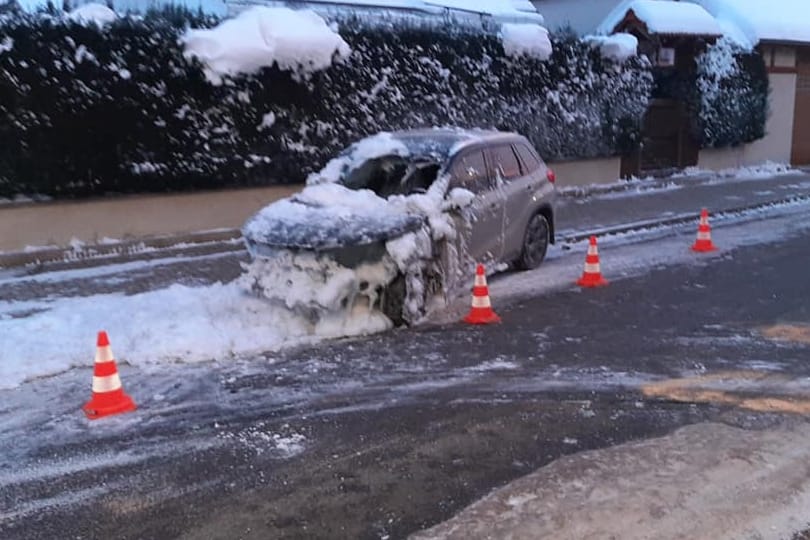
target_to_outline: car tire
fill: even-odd
[[[532,216],[526,228],[521,254],[516,262],[516,266],[522,270],[528,270],[533,269],[539,266],[545,258],[550,240],[550,228],[547,218],[539,213]]]
[[[380,307],[383,314],[391,320],[395,327],[403,326],[406,322],[403,312],[405,299],[407,294],[407,287],[405,277],[401,272],[383,289],[381,294]]]

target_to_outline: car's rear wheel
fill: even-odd
[[[537,213],[530,219],[525,232],[521,255],[516,262],[518,267],[523,270],[527,270],[535,268],[539,266],[545,258],[550,240],[550,227],[548,222],[544,215]]]

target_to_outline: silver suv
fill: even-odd
[[[555,176],[525,137],[507,132],[453,129],[423,129],[378,134],[354,143],[319,172],[311,175],[303,192],[269,205],[250,219],[243,228],[243,236],[255,263],[250,279],[252,289],[265,296],[281,300],[286,305],[300,304],[316,320],[319,312],[350,309],[359,301],[377,308],[396,324],[417,320],[425,313],[431,297],[468,288],[475,263],[486,263],[492,271],[502,262],[524,269],[536,268],[544,259],[549,243],[554,243]],[[327,289],[329,294],[302,294],[302,289]],[[355,270],[355,279],[346,279],[346,270]],[[332,277],[343,276],[337,285]]]

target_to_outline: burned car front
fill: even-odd
[[[242,232],[252,259],[241,279],[248,289],[308,318],[319,333],[340,333],[344,329],[328,327],[359,323],[372,332],[394,324],[411,323],[423,316],[428,297],[442,289],[442,273],[437,252],[438,229],[449,230],[453,228],[443,210],[448,180],[440,174],[446,154],[424,150],[423,146],[408,146],[390,134],[380,134],[361,141],[330,162],[321,172],[311,176],[302,192],[269,205],[248,220]]]

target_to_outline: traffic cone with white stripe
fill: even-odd
[[[111,415],[134,411],[136,406],[131,397],[124,393],[106,331],[99,331],[97,339],[97,347],[92,385],[92,396],[90,401],[83,406],[83,410],[89,419],[96,419]]]
[[[597,239],[596,236],[591,236],[584,266],[584,271],[581,277],[576,283],[579,286],[588,288],[599,287],[608,285],[608,281],[603,278],[601,271],[598,253]]]
[[[501,321],[500,317],[493,311],[489,295],[484,266],[478,263],[476,270],[472,298],[472,307],[468,315],[463,319],[465,323],[474,324],[485,324],[496,323]]]
[[[712,252],[718,249],[713,243],[711,237],[711,228],[709,224],[708,213],[707,209],[703,208],[701,212],[697,238],[691,249],[696,252]]]

